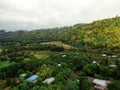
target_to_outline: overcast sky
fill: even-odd
[[[87,23],[91,22],[95,20],[112,17],[115,17],[116,15],[120,15],[120,0],[0,0],[0,29],[15,30],[20,30],[18,29],[27,30],[25,29],[29,30],[43,28],[48,28],[66,26],[73,25],[79,23]]]

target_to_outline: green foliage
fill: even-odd
[[[19,69],[17,73],[18,73],[19,76],[21,74],[24,73],[24,70],[20,69]]]
[[[32,74],[30,71],[26,71],[27,77],[30,77]]]
[[[87,75],[88,76],[99,78],[104,79],[110,79],[114,78],[115,79],[116,78],[115,74],[119,73],[117,71],[116,73],[116,68],[114,67],[110,67],[102,65],[92,64],[88,64],[83,68],[82,72],[85,72],[83,74]]]
[[[29,90],[40,90],[40,86],[38,85],[35,86]]]
[[[46,86],[42,86],[41,85],[40,90],[62,90],[62,85],[60,84],[56,84],[52,85]]]
[[[120,81],[113,81],[109,84],[107,85],[109,86],[107,86],[109,90],[120,90]]]
[[[15,64],[17,63],[10,65],[6,67],[0,68],[0,78],[15,77],[17,75],[17,71],[19,68],[19,64]]]
[[[80,77],[79,80],[79,90],[91,90],[92,89],[92,85],[91,84],[86,77]]]
[[[60,46],[53,45],[49,44],[44,44],[34,43],[32,44],[27,44],[24,48],[24,49],[29,50],[45,50],[58,51],[64,51],[64,47]]]
[[[12,90],[29,90],[30,88],[31,86],[32,88],[31,84],[25,81],[23,82],[17,86],[11,89]]]
[[[39,70],[39,75],[38,82],[40,83],[47,78],[51,77],[53,71],[52,70],[50,67],[44,64],[41,66],[40,72]]]
[[[7,86],[11,85],[12,87],[16,85],[17,83],[15,78],[7,78],[6,80],[6,84]]]
[[[76,80],[77,81],[73,80],[75,81],[69,80],[68,79],[67,84],[65,87],[65,90],[79,90],[79,82]]]
[[[4,61],[0,61],[0,68],[8,67],[9,66],[15,64],[14,62]]]
[[[91,76],[95,76],[96,73],[99,72],[99,66],[96,64],[88,64],[83,68],[83,72],[87,73],[86,74],[86,75]]]
[[[96,21],[92,23],[80,26],[81,27],[75,27],[77,28],[73,27],[75,28],[69,33],[71,35],[67,35],[69,39],[68,41],[72,43],[77,46],[78,44],[85,47],[102,48],[106,48],[104,47],[109,48],[107,47],[112,48],[117,48],[115,47],[119,48],[120,42],[119,44],[120,37],[119,39],[120,35],[119,33],[120,31],[120,17],[115,17],[115,18],[100,20],[101,21]]]

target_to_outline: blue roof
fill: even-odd
[[[38,75],[34,75],[30,77],[26,80],[30,81],[33,81],[37,79],[38,77]]]

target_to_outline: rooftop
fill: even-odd
[[[30,77],[26,80],[30,81],[33,81],[37,79],[38,77],[38,75],[34,75]]]
[[[49,78],[48,78],[43,81],[43,83],[52,84],[50,83],[54,82],[55,78],[53,77]]]
[[[107,86],[107,81],[105,80],[95,79],[94,78],[93,83],[96,84],[103,86]]]

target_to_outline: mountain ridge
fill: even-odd
[[[101,48],[105,47],[112,48],[120,48],[119,45],[120,47],[120,18],[119,16],[115,16],[117,17],[111,18],[100,20],[98,20],[88,24],[76,24],[72,26],[68,27],[57,28],[47,29],[39,29],[31,31],[25,31],[21,30],[12,32],[6,32],[3,30],[0,31],[0,40],[11,39],[15,40],[15,39],[19,41],[20,40],[34,40],[51,41],[60,41],[64,42],[69,43],[78,47],[84,47],[84,46]]]

